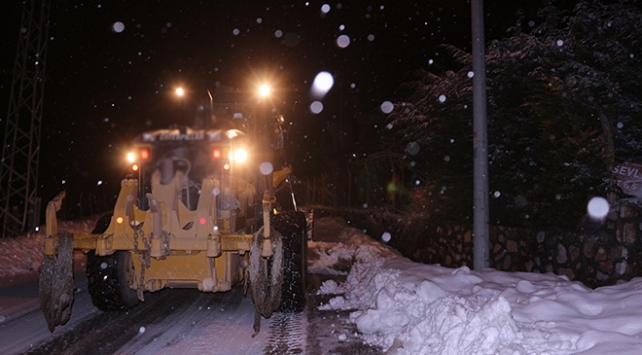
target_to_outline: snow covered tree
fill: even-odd
[[[584,215],[589,197],[603,194],[613,186],[609,171],[621,161],[641,161],[642,153],[642,11],[640,2],[623,0],[606,4],[600,1],[580,1],[570,13],[549,4],[538,13],[539,24],[520,18],[505,38],[491,42],[487,49],[487,72],[491,209],[491,223],[571,227]],[[472,216],[472,68],[470,55],[452,46],[445,45],[452,61],[448,70],[419,71],[405,87],[408,91],[407,100],[396,104],[389,126],[398,142],[398,149],[405,149],[411,185],[431,202],[418,207],[435,214],[458,219]]]

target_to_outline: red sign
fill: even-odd
[[[642,197],[642,164],[626,162],[614,168],[612,172],[617,180],[617,184],[625,194],[632,195],[638,197]]]

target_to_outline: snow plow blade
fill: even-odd
[[[56,326],[66,324],[70,318],[72,305],[74,300],[73,257],[73,237],[63,230],[58,236],[57,254],[53,256],[45,255],[40,273],[39,284],[39,295],[41,307],[50,331],[53,332]]]
[[[56,326],[66,324],[70,318],[72,305],[74,300],[73,257],[74,237],[63,230],[58,233],[56,213],[60,208],[65,195],[64,190],[48,204],[46,213],[47,225],[47,235],[45,240],[44,257],[39,279],[39,295],[41,307],[49,329],[52,333]]]

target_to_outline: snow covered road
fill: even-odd
[[[146,294],[146,301],[128,312],[99,312],[92,304],[87,289],[87,281],[83,271],[85,259],[76,257],[76,290],[71,319],[67,325],[57,327],[53,333],[49,332],[38,303],[37,274],[14,275],[11,279],[20,279],[9,286],[0,284],[0,318],[0,344],[0,354],[47,353],[83,354],[87,353],[112,354],[295,354],[381,354],[380,348],[365,345],[357,335],[355,326],[349,319],[349,311],[319,310],[318,306],[328,300],[328,295],[316,295],[321,282],[329,279],[344,280],[347,272],[335,272],[332,265],[341,258],[320,258],[317,252],[311,254],[311,261],[317,266],[310,268],[326,275],[310,275],[308,304],[304,312],[297,314],[276,313],[269,319],[262,319],[261,332],[253,338],[254,307],[249,295],[244,297],[242,284],[225,293],[204,293],[190,289],[172,289]],[[317,230],[321,236],[332,239],[339,231],[322,227]],[[325,227],[338,227],[332,223]]]
[[[269,319],[262,319],[262,330],[256,337],[252,338],[254,309],[250,297],[244,297],[241,285],[226,293],[203,293],[190,289],[165,290],[154,293],[146,294],[146,302],[127,312],[100,312],[94,308],[86,291],[86,280],[82,273],[76,273],[77,287],[71,321],[50,334],[38,306],[29,301],[30,306],[20,315],[0,324],[0,354],[51,354],[55,353],[76,354],[92,353],[109,354],[276,354],[381,354],[377,348],[364,345],[356,335],[356,327],[349,321],[349,311],[318,311],[318,304],[327,301],[327,296],[316,296],[316,287],[329,278],[312,275],[309,301],[305,311],[299,314],[276,313]],[[38,285],[35,281],[21,287],[37,297],[37,293],[27,290]]]

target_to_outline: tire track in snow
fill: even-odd
[[[254,307],[249,297],[244,297],[242,287],[235,286],[231,291],[211,294],[196,292],[198,296],[191,304],[189,308],[177,314],[175,318],[164,321],[164,325],[159,328],[146,330],[137,344],[131,343],[119,350],[119,354],[128,354],[133,353],[145,355],[150,354],[158,355],[167,354],[226,354],[258,354],[267,340],[266,334],[252,338],[252,328]]]
[[[275,313],[270,320],[270,327],[269,325],[270,337],[267,345],[264,350],[264,354],[269,355],[279,355],[307,354],[307,332],[308,322],[304,312],[299,313]]]

